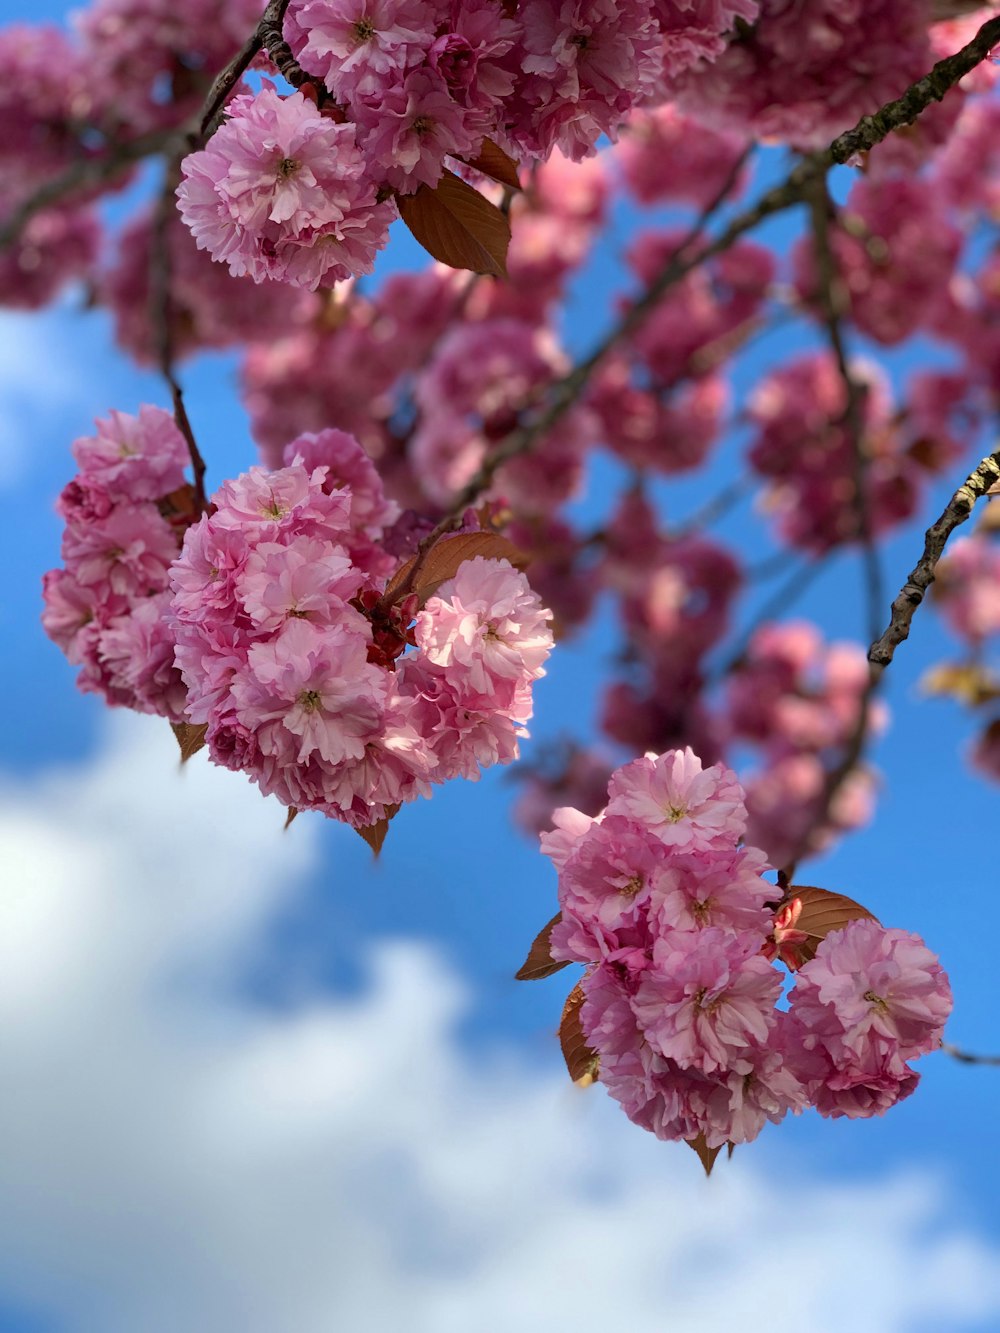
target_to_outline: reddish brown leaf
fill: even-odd
[[[696,1153],[704,1169],[706,1177],[710,1176],[715,1162],[721,1150],[721,1145],[713,1148],[708,1147],[704,1133],[701,1133],[694,1138],[685,1141]],[[733,1145],[729,1143],[730,1157],[732,1153]]]
[[[190,518],[198,517],[199,505],[196,489],[190,484],[186,483],[180,487],[166,495],[158,501],[158,507],[162,515],[167,518],[178,515]]]
[[[582,985],[578,983],[570,993],[564,1005],[558,1033],[563,1055],[571,1078],[574,1082],[587,1086],[598,1078],[599,1059],[595,1051],[590,1048],[581,1026],[580,1011],[584,998]]]
[[[196,725],[183,722],[181,723],[171,723],[171,727],[180,748],[181,762],[185,763],[207,743],[205,739],[207,728],[207,724]]]
[[[468,165],[488,177],[514,190],[522,189],[519,179],[517,163],[501,148],[494,142],[487,138],[483,142],[479,155],[475,158],[463,159]]]
[[[445,171],[438,185],[432,189],[422,184],[415,194],[399,196],[397,202],[402,219],[417,240],[434,258],[451,267],[499,277],[506,277],[506,258],[510,237],[509,223],[503,213],[480,193],[453,173]]]
[[[390,821],[400,809],[400,804],[388,806],[386,816],[374,823],[356,830],[363,839],[371,848],[376,859],[379,855],[387,834]]]
[[[284,830],[287,831],[299,812],[297,807],[291,805],[287,810],[286,818],[284,826]]]
[[[799,898],[802,903],[802,910],[795,923],[796,929],[803,932],[808,938],[798,948],[805,962],[815,955],[816,947],[829,934],[844,927],[852,920],[863,919],[877,920],[873,913],[855,901],[843,895],[813,886],[797,886],[789,886],[788,892],[789,898]]]
[[[507,539],[494,532],[468,532],[442,538],[430,549],[422,562],[411,590],[417,593],[422,606],[447,579],[454,577],[462,563],[478,556],[493,559],[505,559],[518,568],[523,568],[527,562],[525,555]],[[416,562],[416,557],[402,566],[391,579],[384,595],[384,601],[392,601],[396,593],[406,585]]]
[[[515,974],[515,978],[521,980],[542,979],[554,974],[569,964],[565,961],[556,961],[552,959],[550,949],[550,934],[552,929],[561,919],[561,913],[557,913],[539,932],[532,944],[525,962]]]

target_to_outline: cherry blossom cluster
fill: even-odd
[[[167,617],[170,600],[169,574],[193,514],[191,491],[184,478],[189,456],[187,444],[169,412],[144,404],[136,417],[116,411],[97,423],[97,435],[76,440],[72,449],[81,472],[62,490],[57,507],[66,524],[62,545],[63,567],[45,574],[43,624],[48,635],[80,670],[77,679],[80,690],[101,694],[109,704],[164,716],[174,722],[184,721],[185,689],[174,662],[174,641]]]
[[[852,643],[825,644],[816,628],[806,621],[763,625],[751,638],[727,685],[723,711],[728,741],[753,743],[764,762],[747,782],[748,842],[765,850],[773,865],[784,866],[827,847],[834,835],[864,825],[870,816],[874,798],[874,776],[867,767],[857,766],[838,791],[828,812],[821,810],[827,771],[848,745],[861,719],[862,702],[869,684],[869,669],[863,649]],[[885,706],[876,700],[869,704],[865,732],[876,735],[885,722]]]
[[[171,573],[177,660],[188,691],[187,717],[205,727],[210,756],[219,764],[248,773],[259,786],[292,807],[318,809],[361,828],[377,822],[400,804],[430,793],[431,784],[459,776],[477,778],[482,768],[514,759],[531,710],[531,690],[552,645],[547,613],[521,574],[505,560],[478,558],[464,562],[418,609],[418,594],[387,600],[385,577],[395,564],[381,541],[399,509],[385,498],[376,472],[356,441],[336,430],[292,441],[286,466],[273,472],[256,467],[218,490],[210,513],[191,529]]]
[[[790,361],[762,379],[752,393],[748,413],[757,431],[747,454],[753,469],[768,482],[764,503],[783,541],[818,554],[836,545],[860,539],[855,454],[847,408],[847,388],[831,353],[809,353]],[[881,534],[912,515],[919,499],[918,483],[893,408],[888,384],[875,365],[866,363],[854,370],[864,380],[860,412],[866,468],[867,507],[872,534]]]
[[[541,836],[542,848],[558,869],[561,915],[548,936],[553,960],[584,963],[580,1025],[596,1057],[596,1075],[632,1120],[664,1139],[700,1140],[709,1148],[754,1140],[765,1124],[813,1104],[825,1116],[861,1117],[881,1113],[913,1090],[918,1077],[908,1062],[936,1048],[952,1003],[947,977],[918,937],[860,918],[829,934],[802,966],[801,898],[776,913],[781,892],[762,876],[769,866],[762,852],[740,842],[748,821],[741,788],[733,773],[719,764],[705,769],[691,749],[640,758],[615,771],[609,782],[606,810],[594,819],[568,807],[557,812],[555,831]],[[779,1007],[783,983],[776,956],[799,968],[788,1008]]]
[[[555,146],[577,159],[592,152],[600,135],[614,136],[627,111],[649,99],[663,100],[666,74],[683,69],[700,56],[720,52],[735,16],[754,17],[757,0],[714,0],[710,3],[642,0],[527,0],[515,6],[482,0],[292,0],[284,31],[302,68],[322,81],[335,100],[359,126],[363,145],[376,171],[395,188],[410,191],[420,182],[433,186],[440,177],[444,156],[475,157],[487,136],[519,155],[547,157]]]
[[[599,574],[604,585],[615,592],[629,648],[627,667],[605,690],[602,727],[616,741],[634,752],[691,746],[712,759],[720,755],[724,736],[705,695],[708,656],[728,632],[733,603],[743,581],[738,561],[728,548],[701,535],[672,537],[662,531],[648,497],[635,493],[625,496],[605,531]]]

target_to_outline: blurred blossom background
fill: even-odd
[[[865,1123],[792,1117],[704,1177],[695,1155],[634,1128],[598,1086],[585,1092],[569,1084],[554,1035],[570,973],[527,985],[512,979],[534,935],[555,910],[555,874],[511,816],[521,788],[504,772],[446,786],[399,813],[378,862],[352,831],[308,813],[283,833],[284,810],[200,754],[182,769],[166,722],[117,711],[75,691],[72,670],[39,626],[41,573],[59,563],[60,524],[52,503],[73,469],[68,445],[110,409],[166,402],[160,378],[132,366],[114,347],[110,317],[74,290],[39,314],[0,313],[0,474],[8,581],[1,605],[5,710],[0,791],[4,866],[0,945],[0,1328],[1,1333],[356,1333],[628,1329],[631,1333],[742,1328],[803,1333],[928,1333],[1000,1329],[1000,1174],[993,1145],[1000,1070],[927,1056],[918,1092],[884,1118]],[[928,608],[888,674],[888,721],[871,751],[880,784],[873,821],[806,865],[803,880],[855,896],[887,923],[921,933],[949,971],[956,998],[948,1038],[969,1051],[1000,1052],[995,957],[1000,930],[994,838],[999,796],[967,763],[973,720],[956,702],[923,697],[917,682],[954,648]],[[566,735],[597,740],[602,681],[614,658],[614,617],[602,609],[581,635],[558,646],[536,694],[528,761]],[[181,368],[188,407],[214,486],[257,460],[230,355],[208,352]],[[575,283],[562,330],[570,352],[589,349],[610,319],[639,209],[623,202]],[[857,556],[834,555],[794,608],[834,640],[867,638]],[[916,560],[925,527],[964,473],[960,463],[932,479],[918,514],[885,542],[884,567],[893,592]],[[738,406],[766,370],[809,340],[801,323],[763,338],[740,358],[732,382]],[[749,564],[777,555],[764,519],[749,503],[732,508],[713,531]],[[585,530],[627,473],[605,457],[572,510]],[[947,368],[946,355],[927,339],[877,353],[893,382],[916,366]],[[658,482],[657,499],[676,522],[704,502],[703,476]],[[398,225],[371,284],[426,261]],[[798,219],[768,224],[753,236],[786,253],[800,229]],[[119,222],[152,187],[144,175],[105,211]],[[767,150],[756,184],[784,175],[785,154]],[[20,17],[63,19],[59,0],[40,0]],[[747,625],[781,580],[744,599]],[[716,469],[731,470],[742,440],[719,454]],[[671,220],[657,208],[641,214],[644,224]]]

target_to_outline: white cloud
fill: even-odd
[[[610,1326],[643,1333],[731,1330],[896,1333],[915,1328],[957,1329],[1000,1310],[995,1254],[981,1239],[949,1228],[942,1183],[918,1174],[850,1187],[815,1181],[771,1182],[747,1154],[704,1183],[693,1159],[629,1126],[600,1093],[578,1094],[554,1074],[541,1077],[513,1050],[471,1063],[453,1037],[467,992],[425,947],[395,942],[374,953],[367,993],[353,1001],[308,992],[281,1014],[255,1005],[238,981],[267,948],[267,930],[317,857],[314,827],[280,835],[280,811],[239,781],[195,761],[178,780],[166,728],[132,718],[116,720],[107,751],[92,765],[48,775],[0,802],[6,885],[0,931],[0,1298],[53,1311],[65,1333],[459,1333],[587,1333]]]

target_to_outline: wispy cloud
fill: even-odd
[[[169,734],[150,720],[119,719],[94,764],[49,774],[0,800],[6,883],[0,942],[0,1296],[54,1312],[66,1333],[368,1333],[406,1328],[409,1333],[582,1333],[614,1326],[635,1333],[748,1330],[873,1333],[965,1328],[1000,1312],[995,1254],[984,1241],[949,1224],[945,1186],[921,1173],[851,1186],[798,1178],[793,1197],[740,1156],[706,1185],[693,1161],[629,1126],[601,1094],[577,1095],[556,1076],[540,1077],[513,1048],[471,1063],[454,1038],[468,992],[425,946],[395,941],[373,953],[366,993],[351,1000],[309,991],[281,1013],[257,1003],[243,980],[268,951],[268,931],[317,863],[318,845],[309,825],[282,837],[279,814],[240,781],[196,761],[178,778]]]

